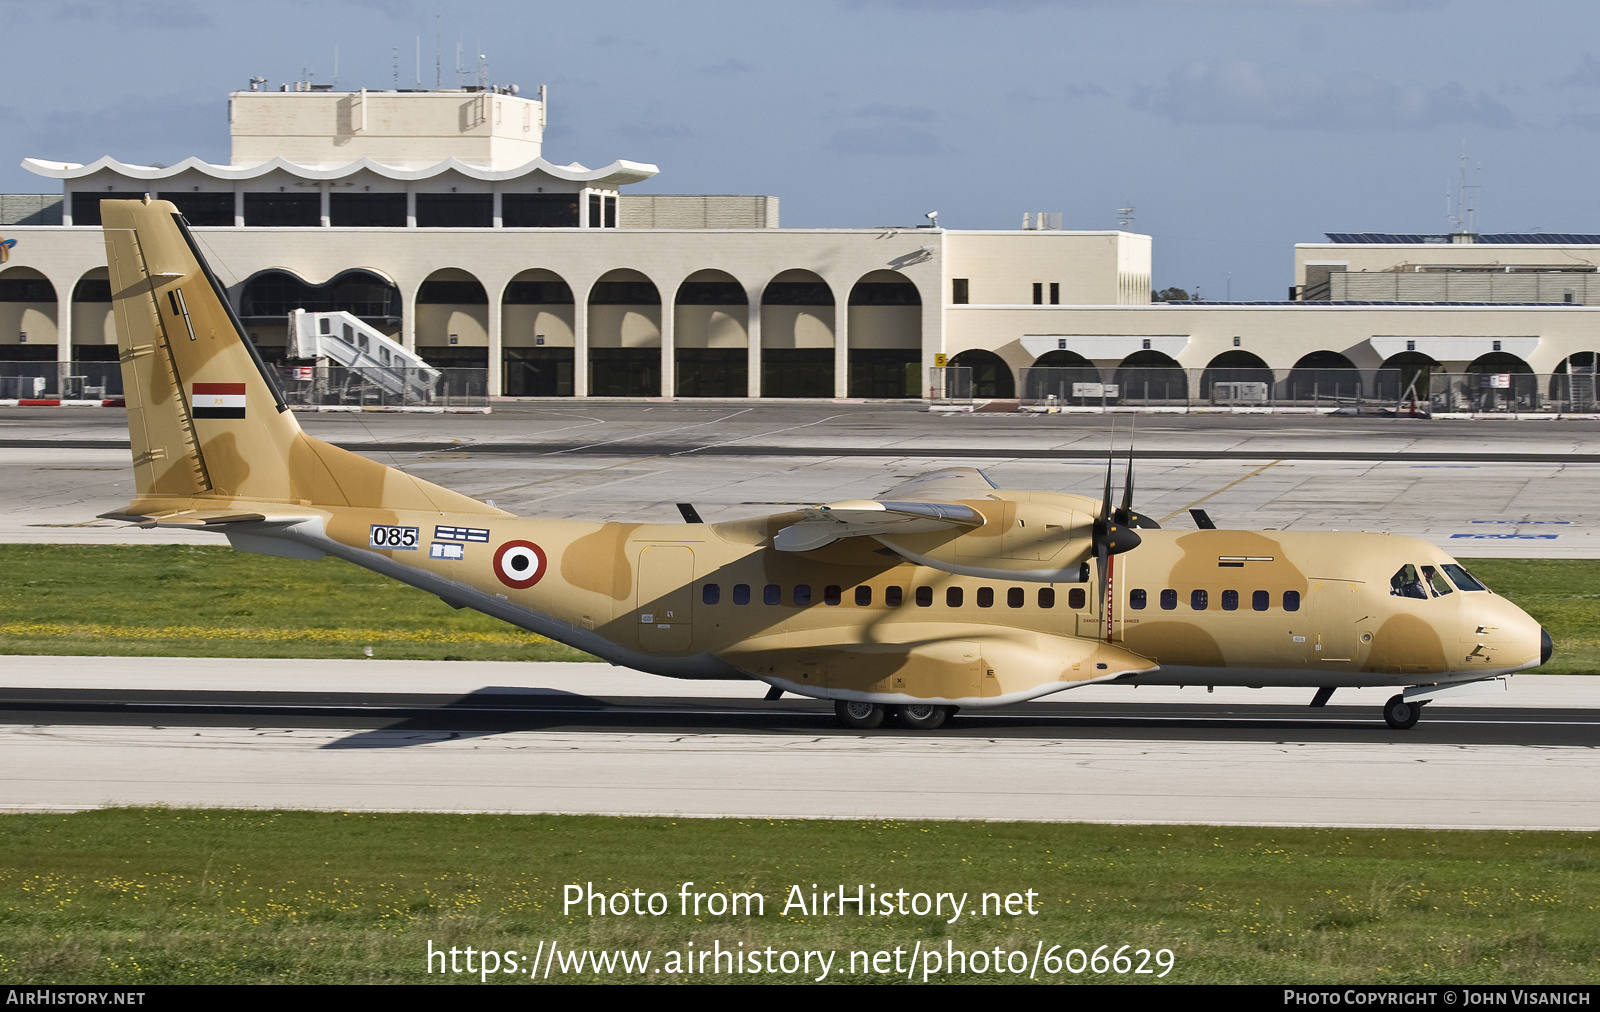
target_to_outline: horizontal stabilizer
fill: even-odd
[[[981,526],[985,517],[971,507],[954,503],[866,500],[846,500],[838,503],[802,509],[803,519],[780,530],[774,541],[774,547],[781,551],[802,552],[821,548],[842,538],[871,535],[952,531]]]
[[[147,528],[186,528],[195,529],[247,523],[258,523],[270,521],[276,524],[295,523],[315,518],[313,514],[300,513],[269,516],[265,513],[222,509],[184,509],[147,514],[120,512],[112,512],[98,515],[103,519],[126,521]]]

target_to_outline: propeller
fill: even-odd
[[[1134,529],[1135,525],[1124,520],[1124,516],[1145,520],[1131,511],[1132,479],[1130,443],[1129,469],[1126,478],[1122,507],[1114,511],[1112,505],[1112,475],[1114,446],[1108,450],[1107,469],[1101,506],[1093,524],[1092,543],[1097,562],[1099,599],[1106,619],[1106,635],[1109,642],[1112,635],[1108,593],[1112,571],[1111,558],[1138,547],[1142,540]],[[1155,526],[1153,521],[1149,521],[1148,526]]]
[[[1133,488],[1133,431],[1130,426],[1130,442],[1128,450],[1125,484],[1121,504],[1113,515],[1117,523],[1130,528],[1159,529],[1159,524],[1153,519],[1138,513],[1132,509]]]

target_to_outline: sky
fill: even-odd
[[[1292,280],[1293,243],[1321,241],[1324,231],[1448,232],[1447,195],[1460,180],[1464,150],[1480,231],[1600,232],[1600,196],[1588,175],[1600,152],[1600,5],[1590,0],[771,0],[578,3],[486,0],[448,7],[397,0],[122,0],[0,0],[0,192],[59,192],[60,184],[20,168],[22,158],[171,164],[189,156],[227,162],[226,96],[261,75],[273,86],[304,77],[344,89],[408,86],[434,83],[436,47],[445,87],[475,82],[481,53],[493,83],[550,89],[545,158],[597,167],[619,158],[658,164],[661,175],[629,192],[777,194],[785,227],[917,225],[931,209],[947,229],[1018,228],[1025,212],[1060,212],[1065,229],[1115,229],[1121,208],[1134,207],[1132,230],[1154,236],[1154,286],[1199,290],[1205,299],[1283,299]]]

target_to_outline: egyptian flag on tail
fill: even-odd
[[[192,410],[194,418],[231,419],[241,419],[246,417],[246,383],[193,383],[192,388]]]

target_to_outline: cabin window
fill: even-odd
[[[854,597],[856,606],[870,606],[872,602],[872,589],[870,586],[862,585],[855,588]]]
[[[1427,600],[1429,596],[1414,565],[1406,564],[1391,577],[1391,595],[1416,599]]]
[[[918,607],[930,607],[933,603],[933,588],[926,586],[916,587],[915,594],[915,601]]]
[[[964,596],[964,592],[962,587],[949,587],[946,591],[946,607],[957,608],[963,606]]]
[[[781,603],[781,586],[774,584],[770,584],[764,586],[763,599],[764,604],[769,605],[777,605]]]
[[[1454,589],[1443,576],[1432,566],[1423,566],[1422,571],[1424,578],[1434,591],[1435,596],[1441,597],[1452,593]]]
[[[1164,589],[1160,595],[1160,605],[1163,610],[1175,610],[1177,607],[1177,592],[1172,589]]]
[[[1270,603],[1270,596],[1269,592],[1262,590],[1257,590],[1252,595],[1252,606],[1255,611],[1264,611],[1268,610]]]
[[[1081,610],[1085,608],[1087,599],[1086,592],[1083,588],[1071,588],[1068,594],[1068,608],[1075,610]]]
[[[811,588],[809,585],[802,584],[795,586],[793,593],[793,602],[795,606],[802,607],[808,606],[812,603]]]
[[[829,585],[824,588],[824,603],[830,606],[836,606],[840,604],[842,599],[842,592],[840,587],[836,585]]]
[[[1147,592],[1143,589],[1134,589],[1130,591],[1129,600],[1129,606],[1135,610],[1144,610],[1147,605]]]
[[[1487,587],[1470,575],[1464,568],[1457,564],[1444,564],[1442,568],[1448,576],[1461,591],[1487,591]]]
[[[1025,590],[1020,587],[1013,587],[1008,589],[1007,594],[1007,606],[1014,609],[1023,607],[1025,603]]]
[[[903,601],[903,589],[898,586],[885,587],[885,604],[889,607],[899,607]]]
[[[981,608],[989,608],[993,606],[994,600],[994,593],[993,588],[987,587],[981,587],[977,590],[976,597],[976,603]]]
[[[1221,605],[1224,611],[1234,611],[1238,609],[1239,603],[1239,593],[1235,590],[1224,590],[1221,596]]]
[[[1300,604],[1300,596],[1299,592],[1293,591],[1285,591],[1283,595],[1283,607],[1285,611],[1294,612],[1299,610]]]
[[[705,605],[715,605],[719,603],[720,599],[720,585],[713,583],[709,583],[703,586],[702,600]]]
[[[736,584],[733,589],[733,603],[740,606],[749,604],[751,597],[751,589],[749,585],[745,584]]]
[[[1052,609],[1055,605],[1055,592],[1053,588],[1040,588],[1038,592],[1038,607],[1042,609]]]
[[[1197,611],[1202,611],[1207,610],[1209,602],[1209,596],[1207,590],[1192,590],[1190,600],[1191,609]]]

